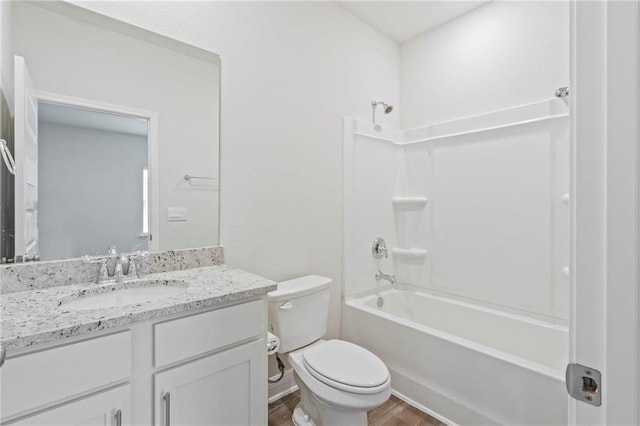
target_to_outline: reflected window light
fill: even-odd
[[[142,193],[142,205],[143,207],[142,212],[143,216],[142,227],[142,234],[149,234],[149,218],[148,193],[148,182],[149,184],[148,169],[144,168],[142,175],[143,179],[142,186],[143,184]]]

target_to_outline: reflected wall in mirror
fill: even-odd
[[[2,238],[0,257],[19,260],[37,255],[44,260],[102,254],[113,244],[122,252],[141,250],[166,250],[216,245],[218,238],[220,60],[217,55],[62,2],[12,2],[3,6],[11,15],[11,28],[2,27],[2,37],[9,36],[15,58],[10,66],[14,82],[13,88],[3,83],[2,92],[12,116],[15,131],[8,134],[9,145],[19,165],[15,178],[2,171]],[[208,178],[186,180],[185,175]],[[2,76],[8,73],[3,62]]]
[[[102,254],[110,244],[128,251],[139,250],[149,250],[148,191],[148,145],[155,142],[148,141],[148,119],[79,108],[67,105],[47,103],[40,101],[38,107],[39,118],[38,123],[38,174],[38,234],[40,260],[46,260]],[[100,223],[111,224],[103,227],[95,225]]]

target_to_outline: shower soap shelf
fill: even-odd
[[[397,207],[402,208],[402,207],[407,208],[424,207],[428,201],[427,197],[417,196],[415,197],[393,197],[392,200],[393,205]]]
[[[393,255],[403,258],[410,259],[421,259],[427,256],[427,251],[423,249],[413,248],[393,248],[392,251]]]

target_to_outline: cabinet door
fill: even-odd
[[[130,418],[131,394],[129,384],[120,387],[93,395],[46,411],[37,415],[28,417],[8,424],[12,425],[29,426],[119,426],[130,425]],[[120,422],[118,422],[117,414],[120,410]]]
[[[260,339],[171,369],[155,375],[155,425],[162,426],[200,425],[204,426],[223,425],[248,425],[267,424],[267,395],[266,344],[264,339]]]

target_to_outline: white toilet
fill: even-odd
[[[383,362],[371,352],[355,344],[340,340],[319,340],[326,334],[328,311],[330,278],[318,276],[306,276],[280,283],[277,290],[268,294],[269,307],[270,331],[280,338],[280,353],[289,352],[289,361],[294,370],[294,378],[300,390],[301,402],[294,410],[293,421],[297,426],[344,425],[354,426],[367,424],[367,411],[379,406],[388,400],[391,391],[389,371]]]

